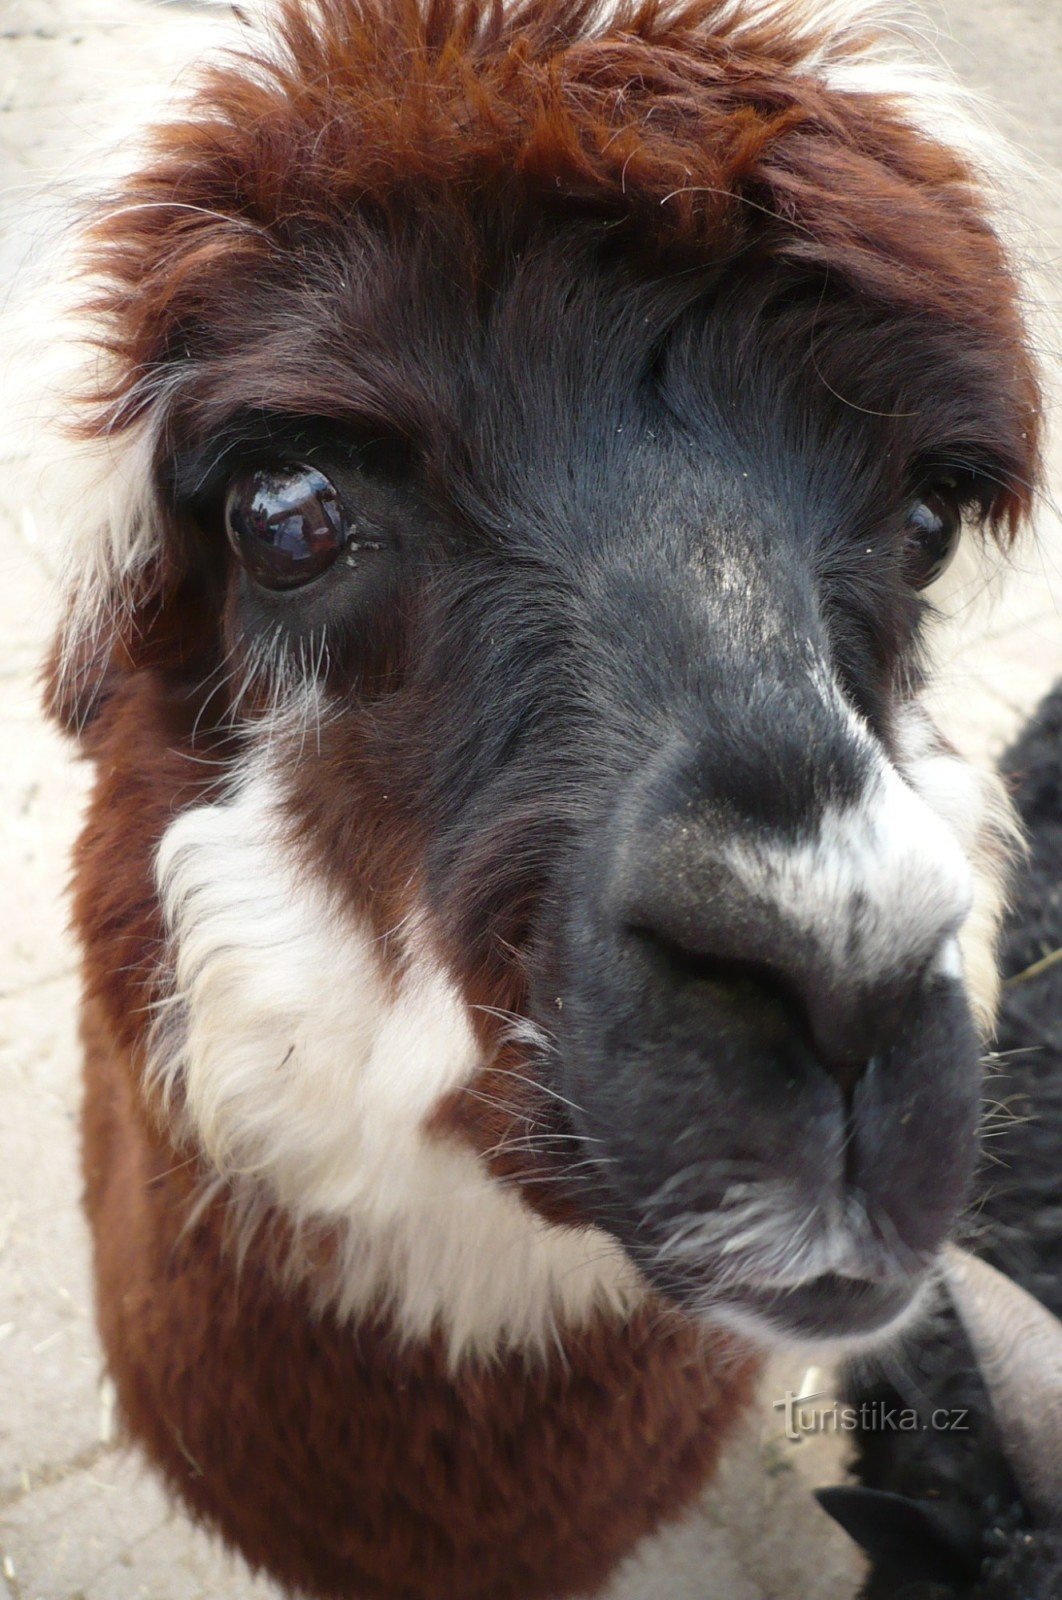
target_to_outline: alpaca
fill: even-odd
[[[76,425],[101,476],[75,503],[68,608],[50,672],[50,707],[97,768],[74,867],[74,917],[84,954],[84,1165],[100,1328],[126,1426],[189,1509],[283,1585],[334,1600],[524,1600],[601,1595],[699,1505],[750,1412],[767,1348],[872,1341],[917,1312],[968,1191],[978,1113],[978,1032],[994,1006],[993,944],[1011,828],[1005,799],[946,745],[921,705],[926,598],[969,526],[1006,542],[1026,514],[1039,471],[1040,395],[1019,296],[954,91],[890,40],[863,0],[649,0],[608,10],[583,0],[281,0],[268,28],[213,65],[88,228],[92,362]]]
[[[1001,965],[1006,981],[997,1030],[998,1060],[990,1080],[990,1096],[1006,1108],[978,1177],[968,1225],[971,1247],[1045,1307],[1044,1322],[1010,1290],[981,1286],[1011,1312],[1003,1321],[1010,1349],[999,1350],[988,1340],[959,1277],[954,1307],[943,1301],[884,1358],[864,1358],[851,1376],[851,1401],[911,1409],[926,1421],[937,1408],[964,1413],[964,1428],[869,1434],[860,1440],[859,1473],[864,1489],[827,1491],[823,1498],[863,1541],[875,1559],[866,1600],[1052,1600],[1062,1592],[1062,1289],[1059,1276],[1060,1224],[1057,1178],[1062,1122],[1062,967],[1050,957],[1062,947],[1062,684],[1044,702],[1001,764],[1029,841],[1029,858],[1005,923]]]

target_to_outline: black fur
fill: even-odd
[[[925,1422],[936,1408],[967,1412],[962,1431],[877,1432],[861,1435],[856,1471],[864,1490],[827,1490],[822,1502],[872,1554],[874,1568],[865,1592],[868,1600],[1057,1600],[1062,1594],[1062,1530],[1037,1526],[1006,1463],[983,1383],[953,1308],[941,1302],[932,1318],[887,1358],[860,1364],[851,1376],[850,1400],[917,1410]],[[994,1064],[988,1079],[987,1148],[966,1230],[967,1246],[1028,1290],[1059,1317],[1062,1309],[1062,964],[1027,975],[1046,954],[1062,947],[1062,684],[1049,695],[1002,763],[1029,838],[1030,854],[1005,929],[1001,963],[1006,981]],[[924,1537],[912,1539],[911,1526],[918,1520]]]

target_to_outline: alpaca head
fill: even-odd
[[[54,702],[101,761],[101,794],[82,854],[79,912],[91,981],[182,1136],[305,1226],[345,1224],[335,1294],[350,1305],[390,1298],[410,1327],[523,1325],[653,1287],[691,1310],[788,1335],[859,1335],[886,1325],[909,1306],[961,1206],[973,1148],[979,1083],[970,987],[997,830],[980,784],[938,740],[919,705],[926,593],[964,532],[1013,530],[1036,476],[1038,395],[1013,279],[967,159],[919,125],[916,99],[938,112],[949,90],[891,58],[856,0],[810,22],[798,4],[710,0],[615,13],[555,0],[509,14],[474,0],[290,0],[269,39],[214,67],[93,230],[99,383],[81,424],[108,462],[110,509],[82,532]]]

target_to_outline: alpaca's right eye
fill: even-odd
[[[935,582],[950,564],[958,547],[962,531],[962,512],[955,495],[956,484],[944,479],[939,489],[930,489],[910,508],[907,519],[904,558],[905,576],[914,589],[921,590]]]
[[[278,469],[257,469],[246,472],[231,482],[225,502],[225,520],[229,541],[242,564],[259,584],[276,591],[304,586],[332,567],[347,541],[348,534],[337,489],[318,469],[307,465],[294,465]]]

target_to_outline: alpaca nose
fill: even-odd
[[[851,1092],[894,1030],[897,1019],[931,978],[932,961],[904,976],[890,972],[878,981],[865,977],[853,983],[818,950],[771,930],[752,928],[739,901],[726,904],[715,897],[710,921],[693,936],[687,927],[678,938],[666,910],[639,909],[629,927],[662,981],[680,986],[699,985],[710,991],[717,1007],[747,1036],[751,1034],[769,1044],[799,1038],[846,1095]]]
[[[861,795],[847,806],[831,808],[795,834],[758,825],[744,828],[709,808],[701,817],[666,818],[654,827],[654,840],[628,843],[617,911],[662,985],[705,985],[722,1016],[732,1018],[736,1032],[780,1044],[797,1036],[846,1094],[896,1034],[903,1016],[938,981],[962,977],[957,935],[971,904],[970,870],[954,835],[892,768],[882,763]]]

